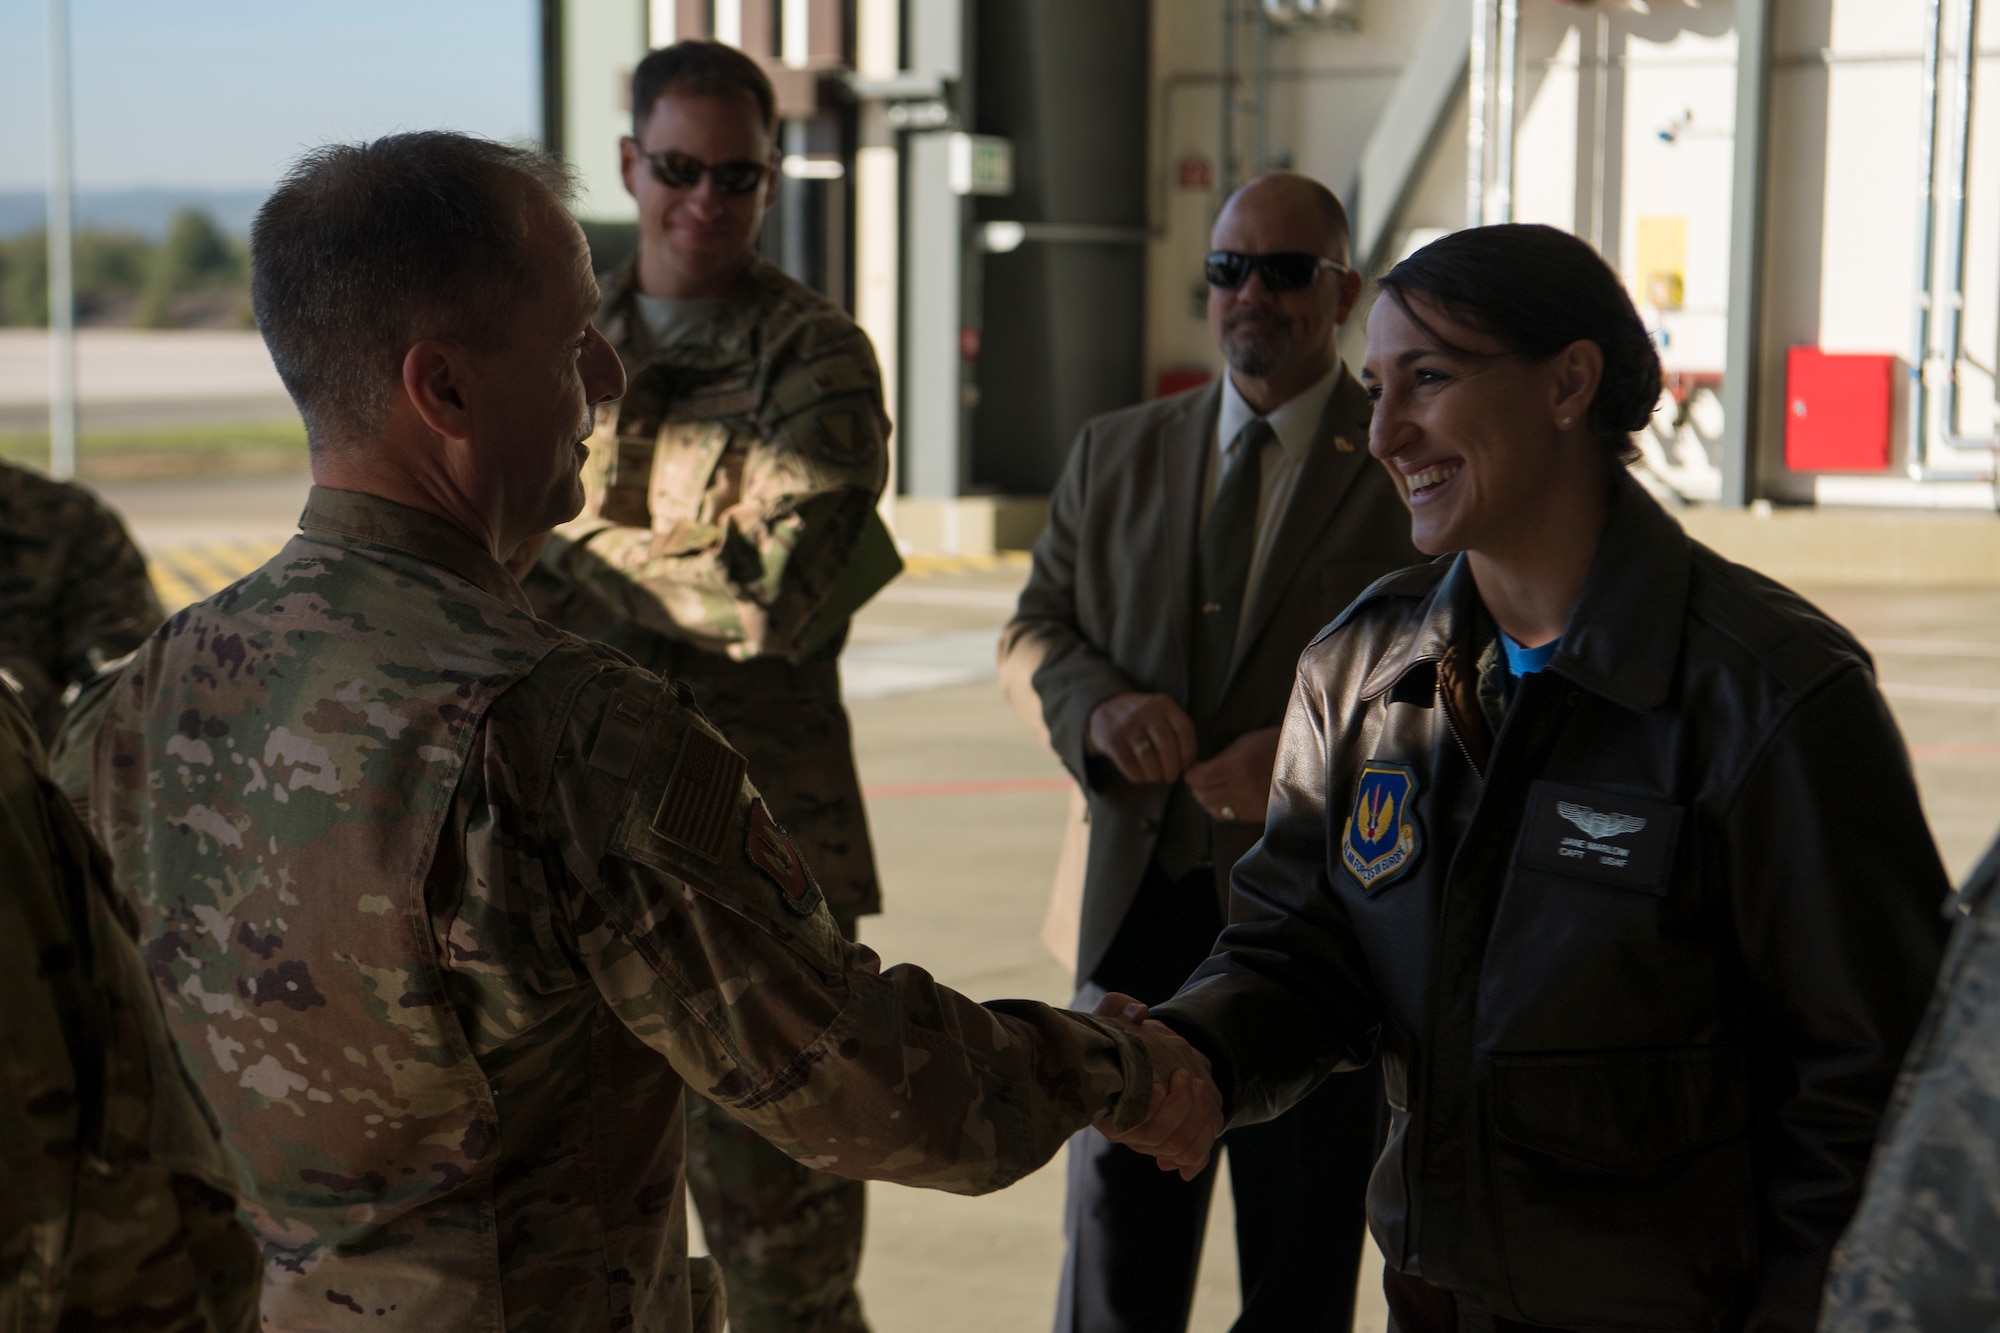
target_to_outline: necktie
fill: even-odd
[[[1190,668],[1189,712],[1203,732],[1217,704],[1235,644],[1255,540],[1260,501],[1262,450],[1275,433],[1266,420],[1255,417],[1241,430],[1224,455],[1223,469],[1210,513],[1199,539],[1197,602]],[[1208,753],[1209,737],[1203,735],[1203,753]]]
[[[1195,614],[1191,649],[1188,706],[1204,759],[1220,748],[1221,738],[1212,735],[1213,718],[1233,651],[1244,600],[1260,505],[1262,450],[1275,431],[1260,417],[1249,422],[1225,451],[1214,502],[1199,538]],[[1154,855],[1168,875],[1176,879],[1212,858],[1212,823],[1183,783],[1176,783],[1163,813],[1161,836]]]

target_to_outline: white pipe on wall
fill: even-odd
[[[1506,223],[1513,222],[1514,161],[1517,130],[1515,107],[1516,101],[1518,33],[1520,25],[1519,0],[1499,0],[1493,133],[1496,140],[1494,178],[1492,192],[1491,222]]]
[[[1921,72],[1917,260],[1914,287],[1914,327],[1910,359],[1909,430],[1908,474],[1921,479],[1928,464],[1931,427],[1930,395],[1935,254],[1938,101],[1940,92],[1939,75],[1943,21],[1942,0],[1926,0],[1925,43]]]
[[[1484,224],[1489,82],[1488,55],[1492,17],[1492,0],[1469,0],[1472,12],[1468,73],[1469,83],[1467,137],[1467,226],[1476,227]]]
[[[1964,359],[1964,318],[1970,171],[1969,139],[1978,52],[1979,0],[1960,0],[1955,87],[1955,115],[1951,123],[1951,160],[1949,228],[1943,267],[1948,285],[1943,304],[1946,385],[1935,438],[1950,441],[1959,437],[1960,366]]]

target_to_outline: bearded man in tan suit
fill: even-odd
[[[1324,186],[1304,176],[1279,172],[1247,182],[1223,205],[1207,260],[1210,329],[1231,367],[1222,382],[1091,420],[1074,446],[1015,617],[1002,637],[1002,679],[1032,684],[1050,740],[1087,797],[1089,830],[1076,965],[1079,1009],[1117,991],[1149,1003],[1167,999],[1206,955],[1224,920],[1229,870],[1261,833],[1279,731],[1299,655],[1318,631],[1377,577],[1417,561],[1404,505],[1367,450],[1369,399],[1338,357],[1335,335],[1360,296],[1344,208]],[[1348,1327],[1361,1246],[1363,1196],[1379,1139],[1379,1075],[1338,1075],[1285,1117],[1229,1135],[1243,1301],[1237,1331]],[[1154,1333],[1186,1326],[1214,1170],[1186,1182],[1088,1131],[1071,1141],[1066,1258],[1055,1333]]]

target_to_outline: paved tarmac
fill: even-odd
[[[992,644],[1026,572],[1019,558],[987,562],[919,562],[859,615],[843,667],[888,909],[863,923],[862,939],[889,963],[913,961],[975,997],[1026,996],[1061,1003],[1070,979],[1037,940],[1065,808],[1066,775],[1014,718],[993,683]],[[1941,850],[1955,878],[1969,870],[2000,820],[2000,590],[1806,588],[1805,594],[1854,630],[1876,656],[1883,689],[1905,734]],[[995,1197],[968,1199],[889,1186],[871,1186],[869,1239],[862,1279],[863,1300],[877,1333],[1027,1333],[1047,1327],[1061,1259],[1061,1158]],[[170,603],[208,592],[263,557],[289,530],[303,496],[303,480],[107,487],[155,562]],[[1211,1220],[1192,1328],[1219,1333],[1235,1318],[1235,1276],[1228,1190],[1220,1188]],[[1380,1333],[1385,1319],[1372,1271],[1364,1275],[1361,1329]]]

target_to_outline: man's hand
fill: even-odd
[[[1192,765],[1182,775],[1196,801],[1211,818],[1223,822],[1264,823],[1281,730],[1273,727],[1244,733],[1211,758]]]
[[[1109,757],[1125,779],[1135,783],[1163,783],[1177,781],[1196,759],[1198,745],[1194,725],[1180,705],[1168,695],[1128,692],[1111,697],[1093,709],[1087,721],[1086,742],[1089,751]]]
[[[1155,1157],[1162,1171],[1175,1171],[1189,1181],[1207,1167],[1215,1141],[1223,1130],[1222,1101],[1206,1058],[1164,1024],[1148,1019],[1146,1007],[1131,997],[1113,992],[1097,1005],[1096,1015],[1126,1021],[1145,1044],[1154,1074],[1147,1119],[1129,1131],[1117,1132],[1108,1116],[1094,1126],[1110,1140]]]

